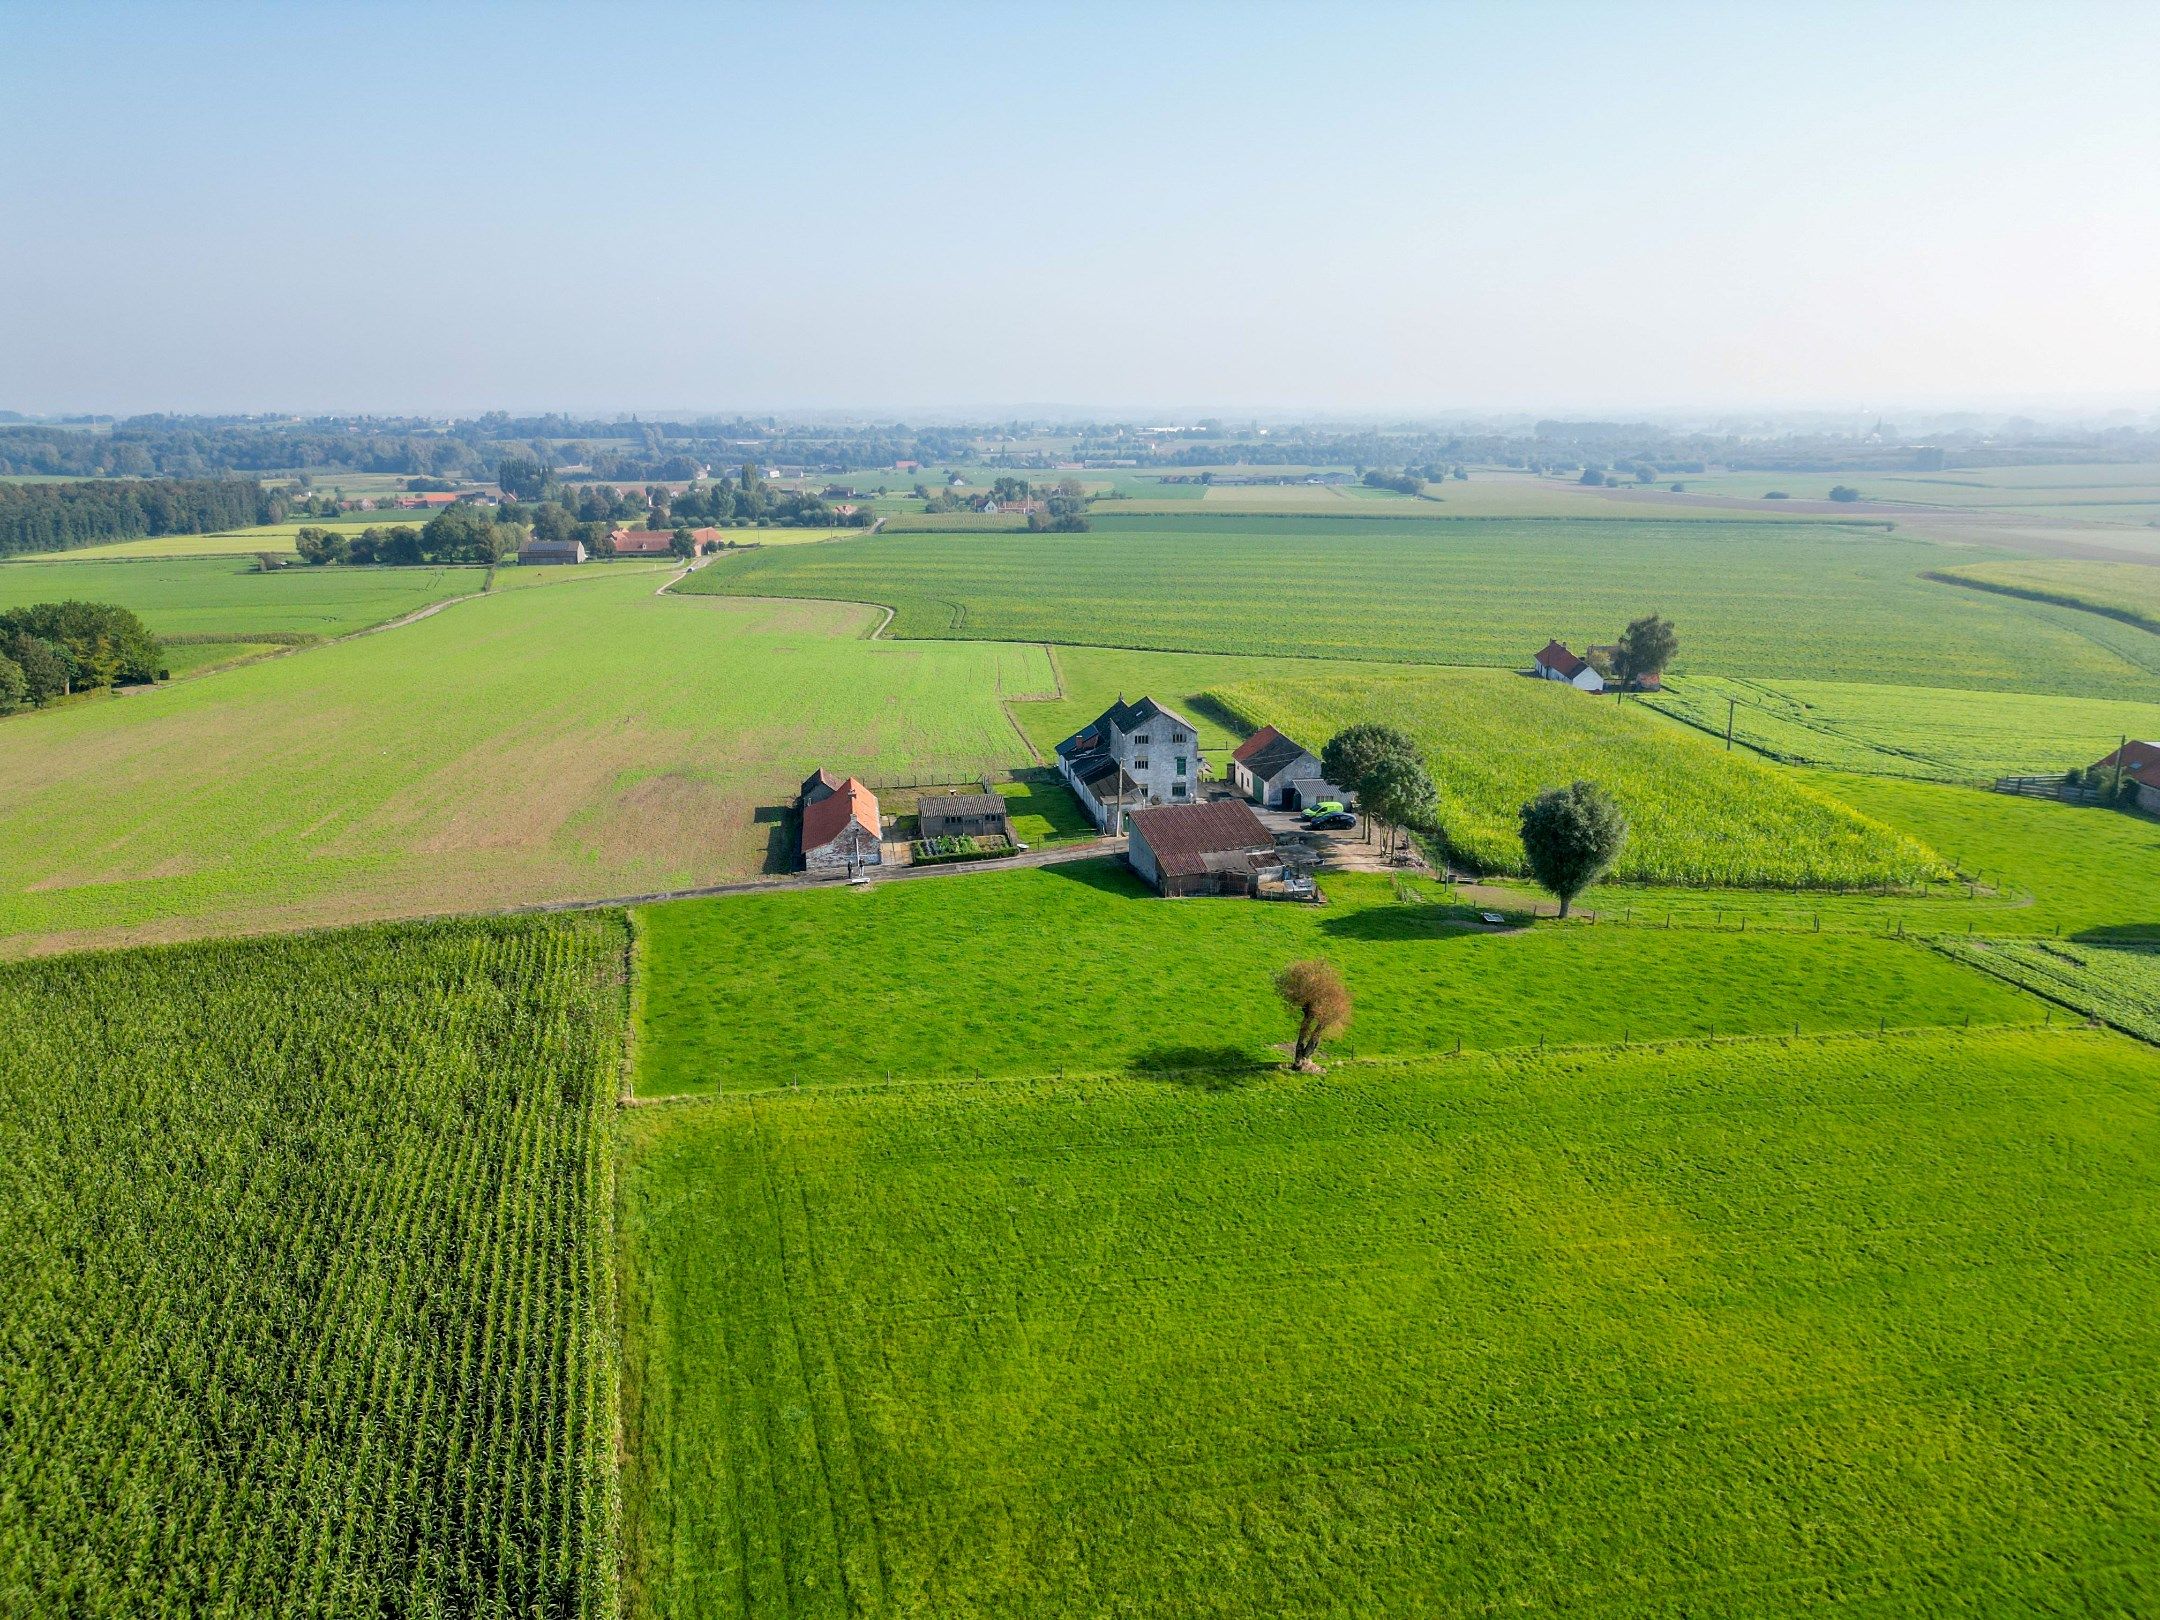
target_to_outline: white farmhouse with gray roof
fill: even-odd
[[[1124,811],[1153,805],[1195,802],[1203,770],[1196,729],[1189,720],[1145,697],[1129,705],[1121,698],[1094,721],[1057,745],[1058,769],[1097,825],[1112,836],[1124,832]]]

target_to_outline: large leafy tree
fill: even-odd
[[[1433,826],[1437,802],[1437,791],[1424,765],[1413,757],[1388,754],[1370,769],[1360,793],[1360,805],[1385,827],[1386,853],[1392,855],[1398,835]]]
[[[1382,763],[1392,760],[1417,761],[1417,750],[1411,739],[1398,728],[1375,722],[1360,722],[1334,735],[1322,750],[1321,763],[1326,780],[1355,794],[1362,814],[1367,803],[1369,781]]]
[[[12,658],[0,653],[0,715],[10,714],[28,705],[30,701],[28,682],[23,670]]]
[[[1624,843],[1628,825],[1624,811],[1592,782],[1578,780],[1568,787],[1547,790],[1521,809],[1521,833],[1527,863],[1534,878],[1559,899],[1559,916],[1568,916],[1574,898],[1609,868]]]
[[[155,681],[162,658],[162,645],[133,612],[113,604],[71,600],[31,605],[0,614],[0,643],[6,643],[7,655],[23,669],[35,695],[42,689],[50,696],[49,657],[56,656],[64,667],[62,689]]]
[[[1677,636],[1673,625],[1660,615],[1654,613],[1631,621],[1619,639],[1614,659],[1613,673],[1624,683],[1663,673],[1677,652]]]

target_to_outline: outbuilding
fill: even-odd
[[[996,792],[970,794],[950,793],[923,796],[918,802],[919,835],[925,839],[944,836],[996,836],[1011,840],[1008,802]]]
[[[517,557],[519,565],[566,564],[581,564],[587,560],[587,551],[580,540],[556,541],[532,539],[520,548]]]
[[[1248,803],[1234,798],[1200,803],[1134,809],[1124,817],[1128,836],[1128,860],[1136,872],[1166,897],[1256,894],[1262,874],[1275,874],[1282,865],[1272,837]]]
[[[1233,787],[1262,807],[1297,809],[1328,801],[1347,802],[1349,796],[1324,779],[1320,760],[1303,746],[1267,724],[1232,754],[1230,776]]]

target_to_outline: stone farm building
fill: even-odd
[[[2160,815],[2160,744],[2147,741],[2129,741],[2096,763],[2092,770],[2106,772],[2120,768],[2127,779],[2137,782],[2137,804],[2139,809]]]
[[[1605,690],[1605,679],[1589,662],[1575,654],[1555,639],[1550,641],[1534,658],[1534,673],[1541,678],[1570,684],[1581,690],[1596,693]]]
[[[1146,806],[1187,804],[1195,799],[1203,769],[1196,729],[1187,719],[1145,697],[1129,705],[1121,698],[1094,721],[1057,745],[1058,770],[1099,828],[1114,836],[1122,831],[1125,811]]]
[[[674,530],[616,528],[610,532],[617,556],[639,556],[668,555],[672,549]],[[701,555],[720,545],[723,537],[719,528],[701,527],[690,530],[695,552]]]
[[[1262,875],[1278,873],[1281,865],[1272,836],[1246,801],[1226,798],[1202,804],[1167,805],[1134,810],[1127,818],[1128,860],[1136,872],[1166,897],[1257,894]]]
[[[843,871],[851,873],[862,867],[882,865],[881,811],[874,793],[852,776],[838,781],[821,768],[803,782],[801,793],[801,841],[805,871]]]
[[[1260,729],[1233,753],[1230,769],[1231,783],[1236,790],[1263,807],[1298,809],[1328,801],[1348,802],[1349,795],[1325,780],[1319,758],[1269,724]]]
[[[1012,839],[1007,801],[999,794],[986,792],[973,794],[948,794],[924,795],[918,802],[919,835],[925,839],[943,836],[992,836]]]
[[[588,560],[584,544],[580,540],[554,541],[532,539],[519,549],[517,560],[522,565],[555,564],[580,564]]]

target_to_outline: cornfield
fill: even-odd
[[[64,958],[0,968],[0,1343],[0,1610],[51,1615],[613,1615],[616,1605],[611,1173],[606,1126],[622,1051],[624,923],[611,913],[517,921],[468,921]]]

